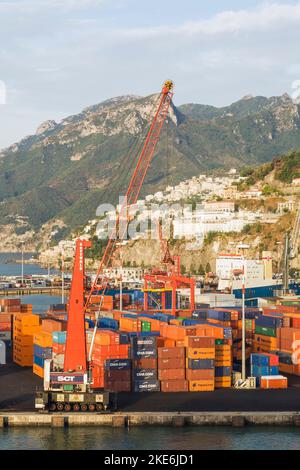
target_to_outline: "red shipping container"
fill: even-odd
[[[174,347],[172,348],[158,348],[158,358],[184,358],[185,356],[185,348],[183,347]]]
[[[12,319],[12,314],[2,313],[0,313],[0,324],[3,323],[11,323]]]
[[[104,388],[104,377],[100,377],[96,376],[98,377],[93,377],[93,382],[91,386],[93,387],[91,388]]]
[[[199,336],[189,336],[185,338],[185,345],[186,347],[195,348],[214,348],[215,346],[215,338]]]
[[[214,369],[204,370],[206,369],[200,370],[198,370],[186,369],[186,378],[188,381],[207,380],[213,380],[215,372]]]
[[[109,391],[116,392],[130,392],[131,390],[131,381],[118,381],[120,382],[113,381],[115,382],[109,381],[104,381],[104,388]]]
[[[184,380],[185,378],[185,369],[158,369],[158,379],[162,381],[169,380]]]
[[[65,352],[65,344],[63,344],[53,343],[52,346],[52,350],[54,354],[64,354]]]
[[[0,331],[11,331],[11,322],[3,322],[1,323],[0,324]]]
[[[146,358],[148,359],[141,359],[133,360],[132,364],[133,366],[133,368],[140,369],[156,369],[157,367],[157,361],[156,359],[152,359]]]
[[[188,391],[188,381],[186,380],[168,380],[164,381],[161,381],[161,391],[164,392],[184,392]]]
[[[104,375],[105,383],[108,382],[113,382],[130,381],[131,379],[131,370],[129,369],[127,370],[104,370]]]
[[[178,369],[185,368],[185,358],[181,357],[183,358],[158,358],[158,368],[161,369]]]

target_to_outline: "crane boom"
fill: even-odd
[[[125,235],[128,227],[128,207],[136,203],[138,199],[144,181],[156,148],[161,132],[164,123],[173,97],[173,82],[169,80],[164,83],[162,90],[158,108],[154,117],[141,152],[139,156],[138,161],[132,176],[122,205],[116,220],[115,226],[110,235],[95,278],[88,296],[86,303],[85,308],[89,305],[92,294],[95,289],[99,284],[99,280],[104,267],[107,267],[112,257],[115,248],[116,242],[118,238],[122,239]],[[122,225],[121,233],[118,232],[121,225]]]

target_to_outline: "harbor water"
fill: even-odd
[[[300,450],[300,429],[290,428],[251,427],[242,429],[237,429],[229,427],[223,427],[183,428],[179,429],[167,428],[131,428],[130,430],[107,428],[84,427],[84,428],[51,429],[47,428],[8,428],[0,431],[0,450],[16,450],[20,449],[45,450],[77,450],[81,449],[90,450],[276,450]]]
[[[21,276],[21,264],[18,262],[21,258],[21,253],[0,253],[0,276]],[[23,303],[31,303],[33,306],[33,313],[41,313],[45,312],[48,308],[50,304],[61,303],[61,296],[43,295],[25,295],[20,297]],[[23,267],[24,271],[24,276],[29,275],[46,275],[48,271],[44,268],[37,264],[33,263],[24,263]],[[34,254],[32,253],[24,253],[24,260],[30,260]],[[49,273],[53,274],[58,272],[52,269]]]

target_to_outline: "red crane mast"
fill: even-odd
[[[164,123],[173,97],[173,82],[169,80],[164,83],[162,90],[158,107],[149,130],[144,144],[127,190],[124,201],[122,205],[116,220],[115,227],[110,236],[100,263],[97,273],[86,302],[85,310],[89,304],[92,294],[99,284],[100,278],[104,267],[108,266],[114,251],[117,239],[123,239],[126,233],[128,226],[128,208],[136,203],[140,194],[141,189],[154,154],[161,132]],[[102,285],[104,294],[106,285]]]

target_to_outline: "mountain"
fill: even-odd
[[[95,216],[98,205],[104,202],[116,202],[119,194],[124,194],[137,157],[159,99],[158,95],[142,97],[128,95],[111,99],[85,109],[79,114],[67,118],[58,123],[50,120],[40,125],[36,133],[0,152],[0,223],[2,227],[0,241],[3,251],[23,238],[32,248],[51,234],[54,242]],[[293,102],[288,94],[278,97],[267,98],[247,96],[227,107],[220,108],[197,104],[186,104],[178,107],[172,106],[152,163],[143,188],[142,196],[210,169],[252,166],[266,162],[283,153],[300,147],[300,105]]]

